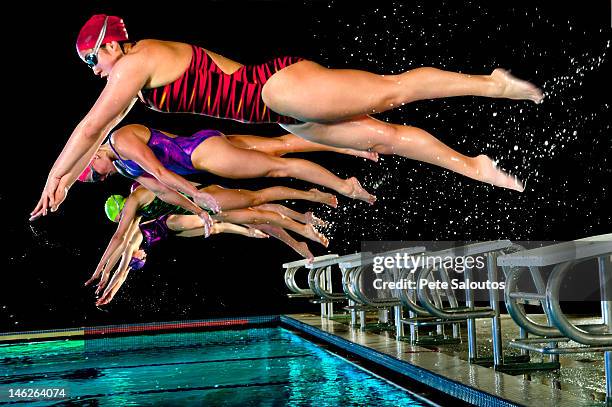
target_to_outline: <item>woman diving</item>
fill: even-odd
[[[306,192],[283,187],[273,187],[255,191],[239,189],[225,189],[215,184],[201,189],[212,196],[219,204],[223,212],[213,216],[213,220],[229,223],[247,224],[281,240],[305,258],[313,257],[306,243],[296,241],[282,229],[287,229],[326,246],[328,242],[326,237],[315,230],[313,226],[323,226],[323,222],[311,213],[301,214],[279,205],[273,205],[269,202],[290,199],[301,199],[317,202],[326,201],[333,204],[332,196],[315,191]],[[148,232],[140,231],[151,241],[155,240],[155,235],[168,235],[168,230],[177,231],[191,229],[199,229],[207,237],[207,225],[200,217],[192,215],[188,205],[174,205],[163,201],[145,187],[136,184],[127,198],[114,194],[105,204],[105,211],[109,219],[119,223],[91,278],[86,285],[102,275],[101,285],[105,284],[109,272],[120,257],[130,239],[127,237],[136,233],[135,226],[148,221],[157,220],[157,224],[148,224]],[[188,215],[177,219],[176,215]],[[187,198],[180,195],[187,202]],[[196,206],[195,210],[202,210]],[[214,223],[210,230],[214,230]],[[166,217],[171,214],[171,219]]]
[[[285,152],[279,147],[269,147],[268,143],[276,146],[277,140],[254,137],[252,144],[249,140],[251,136],[240,136],[240,142],[248,148],[237,148],[232,142],[232,136],[226,137],[220,132],[212,130],[202,130],[189,137],[180,137],[141,125],[131,124],[114,131],[108,142],[100,147],[90,164],[78,178],[82,181],[104,180],[108,175],[117,172],[134,179],[148,173],[168,187],[193,197],[199,206],[217,211],[210,197],[202,196],[182,175],[196,174],[200,172],[208,172],[221,177],[237,179],[263,177],[291,177],[325,186],[349,197],[373,203],[375,198],[364,190],[356,178],[341,179],[319,165],[303,159],[275,157],[256,150],[261,148],[265,151],[275,148],[277,153],[295,152],[295,147],[288,146]],[[322,145],[323,150],[328,148]]]
[[[489,75],[468,75],[427,67],[416,68],[396,75],[380,75],[364,71],[347,69],[328,69],[312,61],[291,57],[281,57],[260,65],[246,66],[203,48],[179,42],[152,40],[129,41],[123,20],[116,16],[96,15],[88,20],[79,33],[76,45],[79,56],[96,74],[108,80],[96,103],[77,126],[51,169],[39,201],[31,214],[33,218],[55,211],[65,198],[69,189],[88,164],[107,134],[121,121],[138,99],[152,109],[167,112],[185,112],[255,123],[276,122],[291,133],[315,142],[333,146],[398,155],[440,166],[468,177],[502,187],[523,191],[521,183],[495,166],[493,161],[485,155],[470,157],[458,153],[424,130],[413,127],[382,122],[369,116],[418,100],[469,95],[532,101],[538,103],[543,99],[542,92],[531,83],[517,79],[504,70],[496,69]]]
[[[202,226],[201,219],[194,215],[166,215],[140,224],[134,223],[125,235],[126,243],[122,248],[121,259],[107,287],[108,273],[103,274],[95,294],[102,293],[96,302],[97,306],[109,303],[113,298],[127,277],[131,270],[140,270],[145,266],[147,252],[161,241],[172,235],[182,237],[196,237],[205,235],[205,230]],[[231,233],[256,238],[265,238],[269,236],[259,230],[223,222],[218,222],[213,225],[210,234]],[[113,268],[116,263],[116,261],[108,264],[109,269]],[[94,281],[93,277],[86,284]]]
[[[105,213],[109,219],[119,224],[92,276],[84,285],[88,285],[100,277],[96,294],[104,293],[98,300],[98,305],[108,303],[126,278],[130,269],[141,269],[144,265],[144,256],[158,243],[172,235],[185,237],[208,236],[206,227],[200,217],[193,215],[181,208],[164,202],[142,186],[135,186],[129,196],[125,198],[120,195],[113,195],[105,202]],[[305,258],[312,259],[313,256],[305,242],[298,242],[286,232],[285,228],[327,246],[327,238],[314,229],[313,225],[325,226],[325,222],[317,218],[310,212],[303,214],[277,204],[264,203],[283,198],[282,194],[275,195],[267,190],[256,191],[224,189],[216,184],[205,189],[220,202],[223,212],[212,217],[217,221],[210,229],[210,234],[231,233],[260,238],[270,235],[282,241]],[[110,273],[120,258],[121,260],[110,285],[106,287]],[[234,209],[250,204],[259,204],[245,209]],[[233,223],[245,224],[247,229]]]

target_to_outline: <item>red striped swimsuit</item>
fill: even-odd
[[[159,112],[186,113],[191,113],[235,120],[248,123],[276,123],[291,124],[300,123],[296,119],[276,113],[267,107],[261,97],[262,88],[269,78],[278,71],[304,59],[299,57],[280,57],[260,65],[243,66],[231,74],[225,74],[214,62],[203,49],[192,45],[192,60],[187,70],[175,81],[166,85],[150,89],[142,89],[142,102],[150,108]]]

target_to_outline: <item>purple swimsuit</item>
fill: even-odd
[[[151,149],[159,161],[169,170],[180,175],[187,175],[202,172],[193,167],[191,156],[193,152],[202,142],[211,137],[223,135],[215,130],[202,130],[189,137],[178,137],[172,138],[157,130],[150,128],[150,138],[147,144]],[[109,144],[119,159],[113,162],[119,173],[130,178],[136,178],[144,174],[145,170],[135,162],[131,160],[123,160],[115,149],[109,140]]]
[[[180,175],[186,175],[201,172],[193,167],[191,155],[196,148],[205,140],[211,137],[223,135],[219,132],[214,130],[202,130],[189,137],[177,137],[173,138],[155,129],[149,128],[151,135],[147,144],[164,167]],[[139,227],[143,236],[142,248],[146,251],[173,233],[168,228],[166,223],[169,213],[154,220],[140,224]],[[119,173],[130,178],[137,178],[146,172],[133,160],[123,160],[109,140],[109,144],[119,159],[113,162]],[[145,261],[133,257],[128,266],[134,270],[138,270],[144,267]],[[132,184],[132,191],[136,187]]]
[[[143,236],[142,249],[147,252],[161,241],[167,239],[168,236],[175,233],[169,229],[166,222],[170,214],[166,214],[156,219],[146,222],[140,224],[139,227]],[[143,268],[145,264],[145,260],[137,259],[139,258],[132,257],[129,264],[129,267],[134,270],[139,270]]]
[[[166,222],[170,214],[166,214],[154,220],[147,222],[141,223],[139,227],[143,236],[143,240],[142,245],[143,249],[148,252],[152,247],[156,245],[161,241],[167,239],[169,235],[173,233],[168,227]]]
[[[132,269],[133,270],[139,270],[143,268],[145,264],[145,260],[134,257],[131,258],[131,259],[128,267]]]

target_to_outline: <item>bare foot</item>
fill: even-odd
[[[332,207],[336,208],[338,204],[337,197],[334,195],[329,193],[325,193],[313,188],[308,191],[314,194],[314,196],[313,200],[316,202],[323,203]]]
[[[329,241],[326,236],[316,230],[312,225],[308,224],[306,224],[305,226],[304,224],[305,230],[305,231],[304,235],[310,239],[321,244],[325,247],[327,247],[329,243]]]
[[[248,233],[249,237],[256,238],[269,238],[269,235],[268,235],[260,230],[255,228],[249,227],[248,229]]]
[[[376,197],[367,192],[361,185],[355,176],[347,179],[346,178],[347,192],[343,194],[348,197],[361,200],[367,202],[372,205],[373,205],[376,200]]]
[[[312,263],[314,259],[313,255],[310,251],[308,246],[306,242],[298,242],[293,249],[304,258],[309,260],[309,263]]]
[[[379,157],[378,153],[373,151],[365,151],[353,149],[346,149],[346,153],[353,156],[360,157],[376,162],[378,161]]]
[[[211,210],[214,213],[218,213],[220,210],[218,203],[214,197],[206,192],[201,191],[193,197],[196,204],[202,208]]]
[[[500,97],[521,100],[531,100],[537,103],[541,103],[543,99],[543,94],[541,90],[529,82],[519,79],[515,77],[505,70],[498,68],[493,71],[490,76],[494,80],[501,86],[501,92]]]
[[[306,224],[310,224],[316,226],[320,226],[324,227],[328,225],[328,222],[321,219],[317,217],[310,211],[309,211],[305,213],[306,219]]]
[[[519,192],[523,192],[524,188],[523,184],[515,177],[510,175],[498,168],[494,162],[486,155],[479,155],[473,159],[476,164],[476,176],[472,178],[497,186],[515,190]]]

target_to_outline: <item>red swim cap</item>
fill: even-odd
[[[105,19],[108,15],[99,14],[91,17],[84,25],[79,32],[76,43],[77,52],[88,49],[92,49],[95,45],[99,35],[100,35]],[[128,35],[123,21],[120,17],[112,16],[108,16],[106,32],[102,42],[102,45],[112,41],[121,41],[128,40]]]

